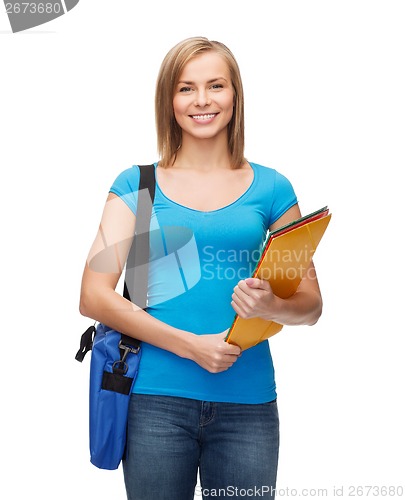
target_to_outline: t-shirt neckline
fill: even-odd
[[[156,183],[156,187],[162,197],[170,203],[182,209],[200,214],[214,214],[234,207],[245,200],[245,198],[249,195],[257,181],[257,172],[254,163],[248,162],[253,172],[253,177],[252,181],[246,190],[236,199],[232,202],[222,207],[212,210],[205,211],[186,206],[179,203],[167,196],[160,187],[157,177],[157,175],[155,175]],[[158,165],[158,161],[154,163],[155,170],[155,174]]]

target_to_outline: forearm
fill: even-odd
[[[105,324],[115,330],[127,335],[149,343],[160,348],[170,351],[181,357],[192,358],[193,354],[192,351],[194,334],[186,331],[175,328],[153,317],[123,297],[112,289],[102,289],[95,291],[87,292],[82,291],[80,305],[80,311],[82,315],[92,318]]]
[[[263,319],[270,320],[285,325],[312,325],[316,323],[320,317],[322,312],[322,299],[319,293],[312,291],[302,291],[298,290],[295,294],[288,298],[284,299],[274,296],[274,303],[272,304],[271,311],[262,315]]]

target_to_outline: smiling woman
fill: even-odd
[[[224,59],[218,54],[214,52],[207,52],[189,62],[181,74],[173,100],[173,108],[175,120],[182,130],[182,145],[184,146],[186,142],[195,139],[213,139],[222,140],[221,135],[227,140],[227,127],[231,120],[233,113],[233,107],[234,93],[229,69]],[[191,79],[198,74],[198,80]]]
[[[238,66],[232,52],[222,43],[198,37],[184,40],[171,49],[163,61],[157,80],[155,103],[159,161],[155,162],[156,190],[150,224],[150,257],[147,309],[135,311],[135,306],[114,291],[123,268],[116,263],[125,261],[136,222],[136,213],[140,168],[136,165],[121,172],[112,185],[94,247],[99,257],[95,270],[90,256],[83,275],[80,312],[108,325],[115,330],[142,341],[142,360],[131,398],[126,453],[122,463],[128,500],[193,500],[198,470],[204,498],[212,498],[215,491],[224,491],[226,496],[233,496],[234,490],[255,491],[262,498],[273,498],[276,484],[279,442],[278,416],[274,370],[268,341],[263,342],[242,352],[240,347],[223,342],[236,314],[272,319],[283,324],[314,324],[321,315],[322,300],[313,267],[308,270],[312,279],[303,279],[297,293],[285,300],[275,296],[268,282],[260,279],[249,279],[267,232],[298,218],[300,213],[294,191],[289,181],[275,170],[247,160],[244,156],[244,108],[243,89]],[[102,250],[105,242],[113,242],[109,252]]]
[[[174,110],[174,102],[178,93],[185,93],[189,98],[197,92],[197,98],[210,101],[215,94],[224,91],[227,95],[231,90],[233,100],[232,113],[228,124],[227,149],[231,156],[231,166],[237,168],[244,163],[244,100],[242,80],[237,62],[230,49],[220,42],[207,40],[201,37],[197,37],[182,41],[170,50],[163,61],[158,77],[155,101],[157,134],[158,138],[158,149],[161,155],[160,166],[167,167],[182,143],[183,132],[175,117]],[[198,107],[191,112],[200,116],[211,112],[213,109],[202,109]],[[214,63],[215,67],[208,67],[209,62]],[[204,74],[200,73],[199,69],[204,70]]]

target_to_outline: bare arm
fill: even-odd
[[[132,241],[136,220],[134,214],[120,198],[110,193],[107,200],[98,232],[87,259],[82,279],[80,299],[80,313],[101,322],[120,332],[174,353],[179,356],[193,360],[208,371],[219,372],[227,369],[235,362],[240,352],[239,348],[223,342],[225,332],[218,334],[198,335],[175,328],[154,318],[119,294],[115,290],[125,264]]]
[[[268,281],[255,278],[249,278],[245,280],[241,280],[235,288],[232,297],[232,305],[238,315],[243,318],[258,317],[286,325],[311,325],[316,323],[322,312],[322,300],[314,266],[311,263],[295,294],[286,299],[278,298],[272,291]],[[274,230],[302,216],[297,204],[292,207],[271,226],[269,230]]]

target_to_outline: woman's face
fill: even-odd
[[[199,139],[208,139],[223,135],[227,140],[227,127],[233,115],[234,93],[229,69],[227,63],[220,55],[212,50],[196,57],[187,63],[180,77],[176,87],[173,102],[174,116],[183,133],[183,141],[186,135]]]

